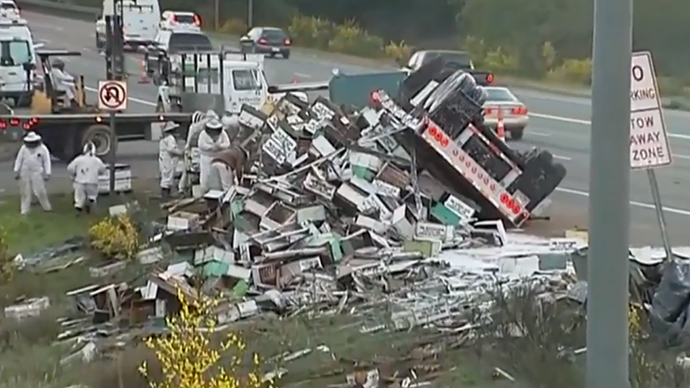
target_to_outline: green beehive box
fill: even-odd
[[[455,226],[459,224],[461,220],[459,216],[454,212],[450,209],[444,205],[440,203],[435,203],[431,208],[430,212],[433,217],[443,224],[447,225],[451,225]]]

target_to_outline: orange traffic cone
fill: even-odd
[[[500,139],[505,142],[506,141],[505,134],[505,129],[504,122],[503,113],[502,109],[498,108],[498,118],[496,131],[499,138]]]
[[[147,84],[151,82],[151,81],[147,75],[146,69],[146,65],[144,60],[143,59],[140,63],[140,71],[141,75],[138,83],[141,84]]]

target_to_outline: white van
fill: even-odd
[[[30,103],[36,64],[35,47],[31,33],[25,20],[20,19],[10,20],[0,20],[0,98],[8,98],[13,100],[16,106],[22,106]]]
[[[159,4],[157,0],[119,0],[115,2],[112,0],[104,0],[102,16],[96,22],[96,45],[99,50],[105,47],[106,39],[105,22],[104,17],[113,15],[115,10],[118,14],[122,11],[123,19],[123,31],[125,50],[137,51],[140,46],[144,47],[153,42],[157,34],[161,16]]]

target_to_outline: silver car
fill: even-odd
[[[527,107],[507,88],[503,87],[484,87],[487,94],[486,101],[483,106],[484,110],[484,123],[486,127],[496,129],[500,117],[502,116],[504,127],[506,134],[510,139],[517,140],[522,138],[529,120]]]

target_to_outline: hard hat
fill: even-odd
[[[221,130],[223,129],[223,125],[220,120],[217,119],[217,118],[213,118],[207,123],[206,124],[206,129],[215,130]]]
[[[167,121],[162,129],[162,131],[166,133],[174,130],[178,128],[179,126],[179,124],[175,122],[171,121]]]
[[[41,136],[34,132],[30,132],[22,139],[26,142],[37,142],[42,140]]]

